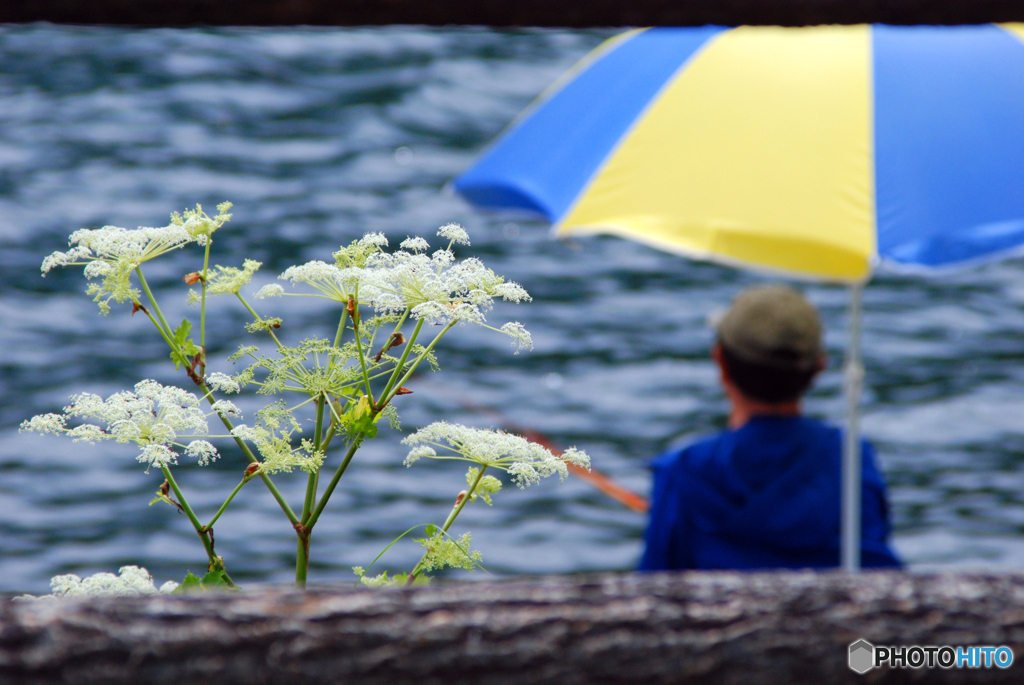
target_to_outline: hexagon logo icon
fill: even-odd
[[[863,639],[859,640],[849,645],[849,660],[848,662],[850,669],[859,674],[863,674],[870,670],[874,667],[874,646],[870,643]]]

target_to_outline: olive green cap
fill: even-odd
[[[748,363],[796,371],[809,371],[815,367],[822,353],[822,326],[818,311],[797,291],[783,284],[749,288],[738,295],[729,310],[716,326],[719,342],[732,353]]]

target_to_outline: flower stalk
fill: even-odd
[[[447,534],[451,526],[466,505],[474,496],[488,466],[484,466],[479,469],[471,483],[468,490],[461,491],[457,497],[454,505],[452,509],[441,528],[442,534]],[[407,584],[412,585],[421,572],[426,559],[431,552],[428,550],[410,572],[407,579]]]
[[[453,248],[470,244],[465,230],[452,223],[438,230],[446,246],[431,253],[425,238],[408,238],[393,252],[382,234],[370,233],[333,253],[334,262],[314,261],[287,268],[279,278],[313,292],[288,292],[279,284],[265,285],[254,294],[256,299],[290,296],[321,298],[342,309],[333,341],[309,338],[294,342],[278,317],[263,318],[242,294],[262,264],[247,258],[241,267],[213,265],[213,234],[230,220],[230,203],[222,203],[212,218],[199,207],[172,216],[168,227],[130,230],[114,227],[77,231],[70,237],[71,250],[51,254],[42,264],[43,274],[59,266],[81,265],[91,283],[87,290],[104,314],[110,311],[109,301],[132,304],[132,314],[142,310],[170,349],[170,360],[192,380],[191,391],[147,380],[105,399],[86,393],[74,396],[62,414],[43,414],[21,424],[23,429],[92,443],[107,440],[137,445],[139,462],[158,469],[167,482],[156,498],[180,508],[196,531],[208,559],[208,569],[233,584],[214,548],[213,526],[231,518],[226,515],[248,481],[258,476],[274,497],[297,536],[296,583],[303,587],[308,577],[311,535],[361,446],[376,437],[383,423],[399,428],[395,397],[412,394],[405,386],[425,362],[436,370],[435,352],[441,339],[457,324],[473,324],[511,337],[517,349],[531,346],[529,335],[517,321],[494,328],[485,321],[495,299],[518,303],[531,299],[523,288],[494,274],[477,259],[456,260]],[[480,497],[488,502],[501,483],[486,471],[506,471],[520,484],[560,470],[554,460],[516,452],[500,456],[489,455],[452,433],[457,456],[439,456],[433,449],[444,445],[445,435],[428,427],[405,439],[414,446],[407,463],[420,456],[465,459],[478,464],[467,475],[468,490],[457,501],[439,532],[444,537],[467,503]],[[211,441],[230,438],[249,467],[204,526],[186,498],[175,472],[192,466],[179,461],[187,457],[202,467],[222,456]],[[193,244],[202,248],[201,267],[196,262],[182,280],[189,287],[187,303],[199,305],[197,345],[189,318],[172,328],[143,273],[142,264]],[[231,377],[207,360],[207,342],[220,332],[206,312],[209,298],[232,294],[252,319],[245,329],[274,341],[270,354],[245,344],[227,360],[242,364]],[[305,472],[306,489],[298,515],[271,478],[297,470]],[[251,388],[270,400],[244,423],[239,408],[225,396]],[[427,552],[408,577],[410,582],[431,569],[453,564]],[[318,489],[322,468],[340,458],[322,494]],[[442,327],[425,348],[419,341],[427,323]],[[215,413],[228,433],[213,435],[207,421]],[[438,543],[446,549],[468,547],[468,534],[458,542]],[[298,392],[301,401],[289,402],[280,397]],[[312,422],[312,437],[303,437],[302,428]],[[337,435],[345,437],[339,450],[332,444]]]

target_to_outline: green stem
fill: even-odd
[[[147,316],[172,350],[172,353],[177,354],[179,361],[187,366],[189,362],[169,337],[156,319],[152,315],[149,311],[144,309]],[[133,304],[138,304],[137,302]]]
[[[298,537],[297,541],[296,564],[296,583],[300,588],[305,586],[308,572],[309,552],[312,524],[309,520],[312,507],[316,500],[316,494],[318,483],[319,470],[309,473],[302,514],[302,524],[295,526]],[[324,410],[329,398],[321,394],[317,402],[316,424],[314,431],[314,450],[322,450],[323,424]]]
[[[209,559],[209,565],[208,570],[222,570],[226,579],[233,587],[235,585],[223,566],[223,562],[216,555],[208,531],[208,527],[204,528],[185,499],[169,468],[165,465],[161,465],[161,469],[177,498],[178,503],[194,527],[202,542]]]
[[[235,488],[211,520],[204,528],[210,529],[224,512],[227,508],[233,499],[242,488],[251,478],[251,476],[244,476],[242,480]]]
[[[441,529],[446,535],[450,527],[454,522],[472,496],[479,484],[488,466],[482,465],[469,489],[467,490],[465,495],[456,503],[446,520]],[[417,576],[422,572],[423,563],[429,551],[423,554],[423,556],[410,573],[408,577],[407,584],[412,584]]]
[[[358,316],[358,304],[356,304],[356,313],[352,316],[353,326],[359,357],[366,395],[370,404],[371,408],[376,408],[371,389],[369,377],[359,331]]]
[[[160,309],[158,304],[150,289],[141,269],[141,266],[137,266],[135,270],[141,284],[158,318],[162,325],[167,337],[173,336],[173,329],[170,328]]]
[[[301,520],[305,524],[312,509],[316,494],[317,472],[310,472],[308,477],[307,486]],[[324,411],[327,400],[328,399],[321,395],[317,402],[316,422],[314,432],[314,450],[318,451],[322,449],[322,439]]]
[[[236,295],[243,305],[257,321],[262,319],[239,293],[236,293]],[[273,331],[269,327],[266,330],[276,343],[279,349],[283,349],[284,347]]]
[[[333,346],[337,348],[340,344],[344,329],[344,325],[347,317],[347,309],[343,309],[340,318]],[[333,365],[334,358],[332,357],[330,364]]]
[[[210,251],[213,236],[207,235],[205,250],[204,263],[202,278],[201,322],[200,329],[200,344],[205,347],[205,317],[207,289],[208,266]]]
[[[273,482],[270,477],[261,470],[259,474],[261,478],[280,506],[289,520],[294,525],[300,523],[299,519],[295,514]],[[240,438],[232,434],[236,443],[240,448],[251,463],[259,461],[244,441]],[[234,427],[230,420],[218,412],[218,415],[230,434],[233,431]],[[210,393],[205,383],[200,386],[205,392]],[[212,405],[214,401],[212,396],[208,396],[207,400]]]
[[[136,272],[143,288],[162,326],[158,324],[147,310],[147,315],[161,333],[172,352],[177,354],[182,363],[187,365],[189,362],[173,342],[171,331],[145,279],[140,267],[136,267]],[[269,476],[261,471],[259,475],[278,503],[293,526],[299,523],[298,518]],[[246,456],[251,463],[259,461],[241,438],[234,436],[235,442]],[[198,384],[211,406],[215,403],[211,390],[204,382]],[[218,412],[218,415],[230,434],[235,428],[229,419]],[[172,477],[169,476],[169,470],[164,469],[177,495],[179,492]],[[193,513],[190,517],[194,525],[199,524]],[[183,508],[188,507],[182,500]],[[207,544],[204,536],[204,545]]]
[[[326,432],[324,439],[321,446],[321,450],[325,452],[328,448],[336,433],[335,425],[331,425]]]
[[[300,532],[297,541],[296,564],[296,585],[300,588],[305,588],[308,572],[308,547],[309,533],[304,540]]]
[[[396,366],[381,396],[385,399],[389,398],[389,393],[394,389],[398,376],[401,372],[416,341],[424,323],[424,321],[421,317],[418,321],[407,343],[399,362]]]
[[[423,353],[416,360],[405,375],[392,387],[391,394],[386,397],[382,396],[382,401],[381,406],[385,406],[394,396],[398,389],[404,386],[410,376],[414,373],[418,366],[430,353],[441,337],[455,325],[456,321],[452,321],[432,340]]]
[[[318,520],[325,506],[356,452],[359,448],[363,439],[362,434],[356,437],[335,473],[321,498],[305,523],[307,528],[312,529]]]

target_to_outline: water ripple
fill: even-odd
[[[478,213],[442,190],[524,106],[607,34],[588,32],[405,29],[132,31],[36,26],[0,28],[0,311],[3,358],[0,362],[0,527],[1,591],[42,591],[54,573],[109,571],[124,563],[143,563],[162,581],[202,567],[201,549],[184,517],[147,503],[161,478],[143,472],[126,446],[83,446],[16,432],[19,421],[34,413],[56,410],[75,392],[112,393],[146,377],[170,381],[165,352],[145,321],[120,309],[103,318],[86,298],[80,271],[38,276],[39,261],[78,227],[162,225],[170,210],[231,199],[236,217],[218,244],[220,263],[235,264],[249,256],[265,262],[259,285],[295,261],[320,258],[366,231],[430,237],[439,224],[459,220],[474,233],[474,254],[532,291],[533,305],[496,308],[494,318],[515,317],[533,331],[536,350],[515,357],[505,341],[467,327],[440,349],[444,373],[415,378],[416,392],[402,413],[406,430],[443,417],[485,427],[495,419],[467,407],[493,406],[515,422],[590,451],[597,467],[641,492],[649,488],[644,462],[674,440],[722,427],[725,407],[707,351],[712,338],[704,322],[755,277],[710,265],[696,264],[617,239],[552,242],[541,224]],[[1024,276],[1020,259],[927,279],[882,274],[867,290],[865,431],[877,443],[891,485],[898,546],[918,568],[976,564],[1015,566],[1024,558],[1024,390]],[[473,530],[489,569],[498,573],[625,569],[636,563],[644,521],[576,481],[502,493],[494,507],[471,507],[459,522]],[[367,447],[340,488],[314,538],[313,576],[319,581],[350,579],[348,566],[365,563],[409,524],[443,517],[463,473],[440,463],[403,468],[400,434],[390,432]],[[240,580],[289,580],[295,537],[268,492],[253,484],[217,526],[217,545]],[[839,366],[844,342],[845,292],[815,285],[807,291],[824,314],[831,365],[807,404],[811,413],[836,420],[843,412]],[[197,508],[211,512],[239,474],[237,457],[204,469],[184,467],[180,476]],[[175,321],[186,314],[180,276],[194,268],[193,256],[178,254],[151,269],[151,280]],[[210,317],[228,325],[211,343],[211,359],[220,359],[249,338],[229,303],[215,302]],[[293,336],[331,334],[318,309],[301,300],[287,312]],[[387,559],[390,568],[408,567],[416,558],[416,547],[398,545]],[[282,488],[293,502],[301,499],[301,478],[282,478]]]

